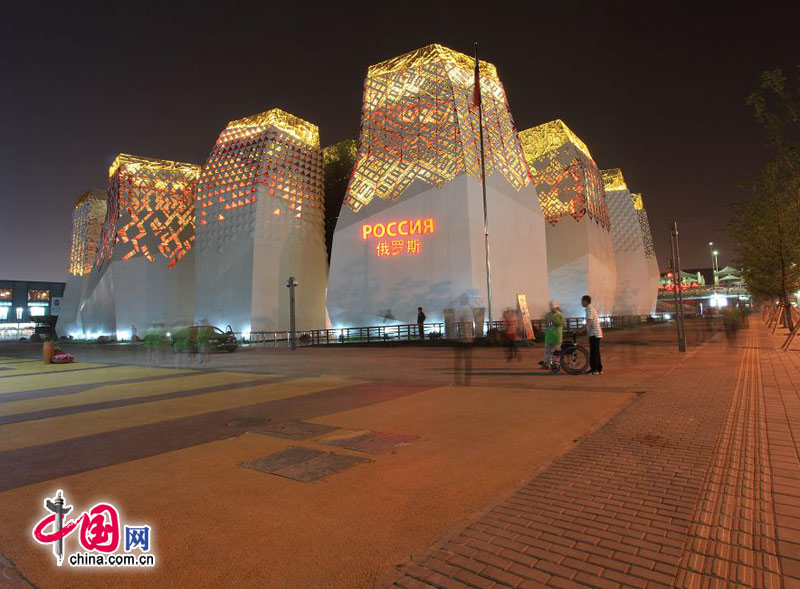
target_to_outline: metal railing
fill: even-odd
[[[304,346],[347,344],[364,344],[420,341],[419,326],[415,324],[397,324],[389,325],[334,328],[314,330],[300,330],[296,332],[297,345]],[[460,339],[466,337],[481,337],[488,332],[490,326],[488,322],[484,322],[482,331],[471,322],[426,322],[423,326],[424,340],[441,340]],[[252,346],[269,347],[288,347],[291,343],[291,333],[287,331],[253,331],[245,342]],[[663,321],[667,319],[663,314],[633,316],[608,316],[600,317],[601,325],[604,329],[625,328],[656,321]],[[583,326],[584,318],[580,317],[565,318],[564,331],[576,331]],[[546,329],[546,324],[543,318],[530,321],[536,332],[543,333]],[[493,321],[490,328],[505,333],[506,321]]]

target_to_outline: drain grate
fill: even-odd
[[[367,459],[300,447],[290,447],[284,451],[249,462],[241,463],[240,466],[254,470],[303,482],[311,482],[321,480],[331,475],[345,470],[362,463],[371,462]]]
[[[295,421],[281,423],[264,425],[264,426],[252,429],[252,432],[281,438],[299,441],[325,434],[338,430],[339,428],[335,426]]]
[[[329,445],[372,454],[380,454],[408,444],[419,439],[419,436],[409,435],[400,433],[368,431],[369,432],[357,432],[348,437],[330,437],[319,442],[322,444]]]

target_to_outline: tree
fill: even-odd
[[[771,161],[764,166],[758,178],[750,187],[755,196],[752,200],[736,204],[729,231],[736,243],[737,262],[743,266],[743,278],[751,294],[758,298],[778,299],[784,304],[788,304],[789,295],[800,288],[800,237],[797,220],[800,216],[800,202],[797,197],[797,190],[791,188],[791,181],[796,180],[794,173],[779,161]]]
[[[793,323],[788,308],[790,294],[800,289],[800,77],[791,87],[780,68],[762,73],[760,88],[747,98],[746,103],[753,108],[756,120],[766,133],[766,146],[770,151],[771,158],[761,169],[755,181],[748,184],[754,199],[735,205],[729,231],[736,244],[737,262],[744,267],[743,277],[751,294],[758,298],[778,299],[788,309],[786,314],[790,329]]]

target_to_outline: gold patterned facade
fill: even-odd
[[[480,154],[478,108],[474,102],[475,88],[474,61],[467,56],[442,46],[433,44],[370,67],[365,84],[358,157],[347,191],[346,203],[355,212],[375,198],[394,200],[399,198],[415,179],[438,187],[464,172],[480,179]],[[504,90],[493,65],[481,61],[479,68],[483,114],[486,175],[499,171],[517,191],[530,183],[530,177]]]
[[[98,262],[102,264],[111,260],[113,254],[116,259],[127,260],[140,255],[154,263],[158,252],[168,260],[168,267],[172,268],[192,247],[195,235],[194,201],[193,190],[200,173],[198,165],[120,154],[109,169],[108,208],[103,230],[102,249]]]
[[[316,126],[277,108],[262,113],[230,122],[219,136],[203,169],[196,187],[196,199],[199,228],[206,236],[212,232],[222,240],[253,229],[255,206],[260,198],[270,200],[269,213],[276,218],[265,222],[285,226],[284,218],[289,218],[298,223],[308,220],[322,224],[323,202],[322,154],[319,148],[319,132]]]
[[[559,119],[521,132],[519,135],[546,220],[554,225],[566,214],[577,220],[587,216],[605,228],[610,229],[602,176],[586,145]]]
[[[641,193],[632,193],[631,198],[638,217],[642,235],[645,254],[648,259],[653,258],[655,255],[654,245],[650,226],[648,216],[643,204],[643,199]]]
[[[298,140],[315,148],[319,148],[320,144],[318,127],[314,125],[280,109],[271,109],[271,110],[247,117],[229,122],[225,130],[244,128],[254,132],[269,127],[274,127],[290,135]]]
[[[617,191],[623,191],[628,190],[625,180],[622,173],[621,169],[617,168],[610,169],[604,170],[601,171],[604,187],[606,192]]]
[[[89,190],[80,196],[75,203],[72,218],[72,239],[68,272],[75,276],[81,276],[90,272],[96,260],[101,241],[104,221],[106,216],[107,206],[107,193],[100,190]]]

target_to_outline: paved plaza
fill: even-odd
[[[455,369],[453,349],[436,345],[243,350],[234,354],[214,354],[201,366],[194,356],[166,354],[153,367],[142,346],[69,346],[79,362],[71,365],[43,365],[38,348],[29,344],[0,345],[0,577],[10,587],[195,586],[357,587],[720,586],[800,587],[800,375],[800,352],[777,352],[780,342],[754,317],[734,342],[702,322],[689,324],[689,353],[677,354],[672,324],[609,332],[604,343],[605,376],[554,376],[537,369],[541,346],[523,349],[521,361],[507,363],[500,348],[474,348],[470,387]],[[30,531],[43,515],[41,502],[59,489],[81,510],[101,500],[113,501],[128,520],[151,525],[156,568],[100,571],[56,566],[51,548],[35,544]]]

